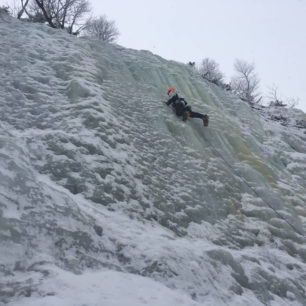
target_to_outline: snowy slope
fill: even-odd
[[[246,104],[200,78],[186,65],[167,61],[149,52],[132,50],[83,38],[77,38],[41,25],[24,23],[2,16],[0,20],[0,174],[0,303],[12,305],[237,305],[306,305],[306,130],[283,126],[258,115]],[[196,119],[183,123],[161,101],[166,99],[165,93],[168,86],[175,86],[196,111],[208,113],[212,120],[207,129]],[[305,114],[298,112],[297,116],[305,119]]]

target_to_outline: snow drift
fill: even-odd
[[[260,116],[246,104],[217,87],[204,81],[186,65],[166,60],[147,51],[138,51],[83,38],[77,38],[43,25],[24,23],[1,15],[0,20],[0,224],[0,302],[13,305],[274,305],[305,305],[306,297],[306,140],[305,129],[284,126]],[[162,103],[168,86],[175,86],[196,111],[210,114],[210,128],[204,128],[201,121],[196,119],[183,123]],[[291,114],[299,120],[305,120],[305,114],[295,109]]]

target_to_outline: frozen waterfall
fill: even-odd
[[[161,306],[194,305],[306,305],[306,238],[306,171],[306,130],[287,127],[266,119],[234,96],[203,80],[185,64],[166,60],[147,51],[137,51],[85,38],[78,38],[40,24],[25,23],[0,15],[0,274],[0,303],[12,305],[147,305]],[[210,127],[204,128],[200,120],[191,119],[185,124],[163,103],[168,86],[175,86],[195,111],[210,114]],[[305,113],[293,109],[292,116],[305,120]]]

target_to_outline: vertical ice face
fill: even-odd
[[[3,265],[0,292],[6,301],[27,294],[27,290],[40,292],[41,275],[48,274],[47,262],[78,273],[89,267],[105,267],[150,277],[172,288],[179,288],[200,302],[209,299],[219,304],[240,303],[245,305],[275,303],[282,306],[291,302],[302,305],[306,298],[305,291],[306,251],[305,240],[299,233],[305,234],[306,170],[306,137],[303,129],[287,128],[271,121],[266,121],[247,105],[219,88],[204,81],[184,64],[165,60],[147,51],[137,51],[82,38],[72,37],[63,32],[35,24],[26,24],[2,17],[0,21],[0,130],[0,235],[1,239],[0,254]],[[204,128],[201,121],[192,118],[185,124],[163,103],[168,86],[174,86],[196,111],[209,114],[211,119],[209,128]],[[32,285],[17,280],[26,272],[30,275]],[[305,118],[305,114],[292,112],[292,116]]]

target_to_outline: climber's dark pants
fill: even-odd
[[[187,112],[191,113],[190,114],[190,117],[193,118],[198,118],[203,119],[204,117],[204,115],[200,113],[196,112],[194,112],[191,110],[191,106],[187,105],[183,110],[184,111],[178,112],[175,113],[179,116],[184,116],[182,117],[186,116]]]
[[[204,115],[200,113],[191,111],[190,113],[190,117],[193,118],[198,118],[203,119],[204,117]]]

